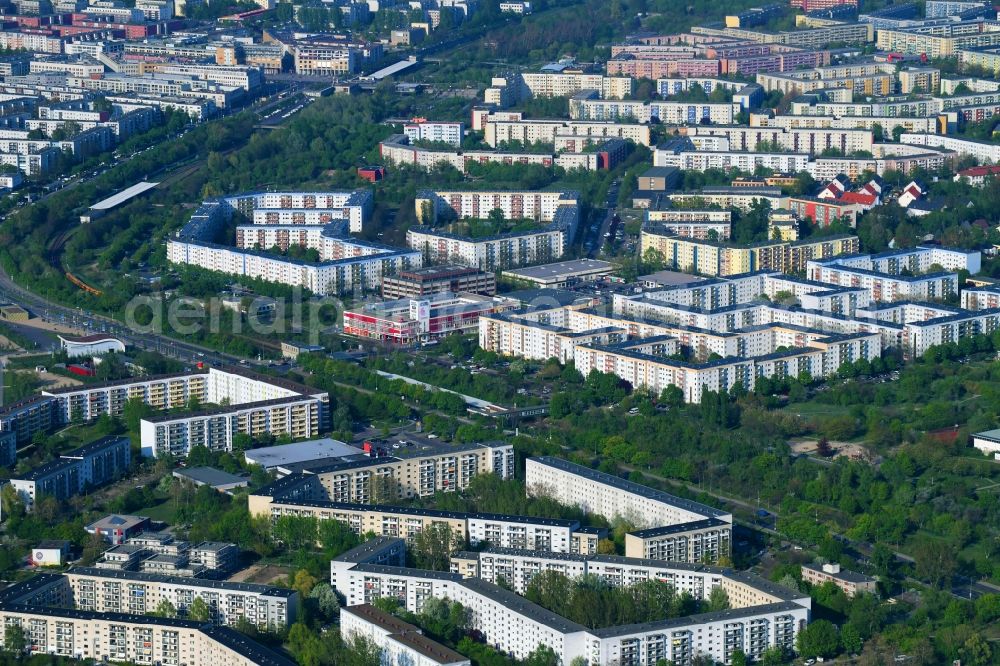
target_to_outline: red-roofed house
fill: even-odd
[[[899,195],[898,200],[899,205],[904,208],[908,208],[911,204],[923,197],[925,193],[925,189],[915,181],[911,181],[908,185],[904,187],[902,193]]]
[[[983,186],[988,178],[996,177],[1000,177],[1000,165],[988,165],[986,166],[976,166],[959,171],[955,176],[953,180],[958,181],[966,177],[970,183],[975,186]]]
[[[870,210],[880,203],[878,196],[866,191],[860,191],[858,192],[846,192],[837,200],[845,203],[856,204],[866,211]]]
[[[850,185],[850,181],[846,175],[840,174],[826,185],[816,196],[822,199],[837,199],[845,192]]]

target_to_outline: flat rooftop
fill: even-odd
[[[983,439],[1000,442],[1000,429],[991,429],[993,430],[984,431],[973,434],[973,437]]]
[[[610,273],[613,269],[613,265],[609,262],[592,259],[578,259],[504,271],[503,275],[532,280],[548,280],[573,277],[577,275],[604,272]]]
[[[731,519],[731,514],[707,505],[679,497],[574,463],[550,456],[541,456],[528,459],[529,460],[586,478],[592,481],[606,485],[694,513],[700,514],[706,518],[722,518],[727,516]]]
[[[96,203],[89,208],[92,210],[110,210],[145,192],[158,186],[159,182],[152,182],[142,181],[111,196],[103,200]]]
[[[275,597],[291,598],[297,594],[294,590],[268,585],[249,583],[222,581],[200,578],[196,579],[138,572],[103,569],[88,567],[74,567],[67,571],[67,575],[75,575],[88,577],[107,578],[129,581],[169,584],[185,587],[205,588],[238,592],[244,592]]]
[[[233,474],[210,467],[194,467],[192,468],[182,468],[174,471],[173,476],[191,481],[195,484],[213,486],[211,487],[224,486],[248,485],[248,477]]]
[[[362,449],[332,438],[324,438],[302,442],[254,449],[243,452],[247,463],[257,464],[267,469],[309,461],[314,461],[322,459],[338,459],[348,456],[364,454]],[[338,460],[328,460],[332,464]]]
[[[119,529],[124,530],[132,529],[145,523],[150,519],[146,517],[132,515],[110,514],[86,526],[88,530],[94,530],[98,529],[103,530]]]
[[[641,283],[655,283],[664,287],[671,286],[686,285],[706,280],[705,278],[675,271],[665,270],[637,277],[637,281]]]

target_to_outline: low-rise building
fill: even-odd
[[[479,317],[484,314],[492,314],[515,308],[516,304],[500,297],[481,296],[476,294],[443,292],[420,298],[406,298],[378,303],[366,304],[359,309],[343,311],[343,332],[348,335],[372,339],[392,344],[407,345],[422,341],[433,341],[454,333],[463,334],[478,330]]]
[[[42,540],[33,547],[30,554],[30,563],[34,566],[60,566],[64,564],[69,557],[71,550],[71,542],[66,540]]]
[[[220,492],[227,492],[237,488],[246,487],[249,482],[248,477],[229,473],[210,467],[187,467],[175,470],[172,474],[174,477],[198,486],[208,486]]]
[[[833,583],[839,588],[850,598],[855,596],[859,593],[865,593],[874,594],[877,590],[876,579],[848,570],[843,570],[839,564],[833,563],[827,563],[818,567],[811,565],[801,565],[801,572],[803,581],[816,586],[829,582]]]
[[[534,286],[546,288],[562,288],[572,284],[597,280],[612,274],[614,267],[610,262],[591,259],[579,259],[504,271],[501,276],[522,283],[528,283]]]
[[[97,535],[114,545],[123,544],[127,539],[144,531],[150,525],[150,518],[142,516],[111,514],[100,519],[86,526],[85,530],[90,534]]]
[[[972,434],[972,443],[974,447],[989,456],[997,457],[1000,452],[1000,429],[995,429]]]

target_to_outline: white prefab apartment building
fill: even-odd
[[[473,443],[389,456],[342,459],[323,459],[278,467],[279,476],[299,472],[316,477],[326,493],[326,498],[333,502],[361,504],[399,499],[430,496],[438,492],[451,492],[465,490],[476,475],[490,473],[504,480],[514,477],[514,454],[512,445],[497,442],[483,444]],[[375,489],[378,479],[389,479],[392,484],[390,497],[378,497]]]
[[[610,519],[620,516],[634,519],[640,527],[655,527],[680,524],[714,518],[732,523],[732,514],[695,502],[687,500],[554,457],[544,456],[527,459],[525,465],[526,485],[530,492],[551,497],[564,504],[579,507],[586,512],[600,515]]]
[[[283,629],[294,620],[299,597],[296,591],[265,586],[136,574],[130,575],[93,569],[73,569],[65,574],[40,574],[5,589],[0,600],[0,625],[23,629],[29,652],[97,662],[201,666],[293,666],[293,662],[272,651],[241,633],[222,625],[244,618],[262,628]],[[162,600],[191,605],[189,593],[200,596],[210,605],[212,616],[207,622],[180,618],[165,618],[149,615]],[[121,608],[123,610],[96,610],[98,605]]]
[[[316,209],[334,211],[334,220],[339,219],[348,220],[350,224],[350,232],[359,233],[373,208],[373,196],[370,190],[353,190],[334,192],[271,192],[249,193],[226,197],[222,200],[232,208],[256,219],[259,211],[266,216],[269,211],[295,210],[305,212]]]
[[[320,295],[346,293],[352,290],[378,290],[383,277],[421,266],[421,253],[350,238],[347,231],[360,231],[372,207],[371,191],[357,190],[349,192],[310,193],[306,192],[253,193],[206,201],[194,212],[186,225],[167,241],[167,258],[172,263],[196,265],[204,269],[302,287]],[[249,218],[254,224],[237,226],[236,247],[217,244],[215,238],[235,211]],[[265,251],[277,245],[283,252],[292,245],[315,249],[320,253],[320,261],[312,263]]]
[[[531,96],[552,97],[573,95],[584,90],[597,90],[601,96],[606,98],[623,99],[633,92],[634,80],[630,77],[611,77],[600,74],[589,74],[569,72],[562,73],[550,72],[538,72],[534,73],[521,73],[516,76],[525,91]]]
[[[209,607],[211,623],[230,626],[244,619],[255,626],[282,629],[294,623],[297,613],[298,593],[291,589],[247,583],[238,583],[85,567],[78,567],[66,572],[65,577],[70,586],[73,600],[77,609],[84,610],[142,615],[153,612],[162,601],[169,601],[181,614],[185,614],[195,599],[200,597]]]
[[[425,191],[418,192],[415,199],[416,219],[426,226],[413,227],[407,231],[407,245],[429,262],[452,262],[492,271],[551,261],[561,258],[572,243],[579,222],[580,212],[577,192],[493,191]],[[529,219],[540,223],[536,229],[509,232],[480,238],[458,235],[433,227],[439,218],[447,215],[462,219],[486,219],[493,210],[500,210],[507,220]]]
[[[0,605],[0,619],[6,627],[18,626],[23,630],[32,654],[54,655],[97,663],[122,663],[200,666],[294,666],[294,662],[276,653],[233,629],[208,625],[200,622],[123,613],[106,613],[5,603]]]
[[[242,405],[213,407],[192,413],[154,417],[141,420],[140,427],[143,455],[159,457],[165,455],[186,456],[194,446],[202,446],[214,451],[232,451],[234,435],[245,434],[258,438],[268,433],[277,436],[287,435],[296,440],[318,436],[326,406],[314,396],[294,395],[288,397],[254,402]]]
[[[455,146],[460,146],[464,135],[464,123],[419,121],[404,125],[404,134],[412,141],[425,141],[440,142]]]
[[[370,605],[360,605],[340,609],[340,633],[346,640],[352,636],[362,636],[375,642],[382,650],[382,663],[387,665],[414,666],[470,666],[471,661],[460,654],[427,638],[418,627],[407,623]]]
[[[485,143],[494,148],[502,144],[515,141],[525,144],[537,143],[554,144],[559,136],[590,137],[604,139],[616,138],[631,141],[638,145],[650,146],[651,142],[650,126],[638,123],[631,123],[592,121],[580,121],[556,119],[524,119],[518,114],[505,113],[497,116],[491,115],[482,120]]]
[[[579,206],[579,196],[577,192],[565,191],[542,192],[536,191],[434,191],[424,190],[417,193],[415,200],[415,210],[419,223],[430,224],[436,222],[439,216],[449,210],[459,219],[472,218],[487,218],[491,211],[499,209],[503,212],[506,219],[530,219],[540,222],[552,222],[561,208],[569,206]]]
[[[757,660],[771,646],[793,651],[797,633],[809,622],[811,599],[756,577],[715,567],[674,567],[653,562],[643,564],[628,562],[623,558],[591,558],[585,564],[615,584],[654,578],[671,579],[679,590],[689,590],[705,599],[716,586],[727,591],[732,609],[719,612],[625,626],[592,630],[532,603],[517,594],[474,576],[475,570],[467,566],[465,575],[359,562],[342,559],[331,561],[331,585],[346,598],[348,606],[370,603],[385,596],[399,600],[408,611],[418,613],[430,597],[446,597],[462,604],[471,612],[473,625],[484,635],[488,643],[522,660],[540,645],[551,648],[564,665],[580,657],[587,665],[626,664],[651,666],[665,659],[686,665],[696,656],[706,656],[716,662],[729,663],[736,649]],[[548,562],[534,560],[539,568]]]
[[[740,111],[740,103],[697,103],[662,101],[653,102],[609,100],[596,98],[596,94],[588,91],[578,94],[569,100],[569,116],[575,120],[606,121],[624,121],[646,123],[658,121],[665,124],[676,125],[693,124],[703,122],[726,125],[734,123]]]
[[[146,456],[186,455],[192,446],[205,446],[213,450],[232,450],[232,438],[237,432],[259,436],[265,433],[289,434],[296,438],[315,437],[326,422],[329,397],[326,393],[304,385],[234,367],[226,367],[178,374],[121,380],[108,383],[42,391],[57,401],[56,411],[63,423],[77,419],[90,420],[106,415],[120,417],[128,400],[136,399],[158,410],[183,409],[194,400],[208,407],[198,413],[183,412],[141,420],[140,427],[142,452]]]

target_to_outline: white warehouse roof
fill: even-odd
[[[340,458],[346,456],[363,454],[362,449],[331,438],[323,438],[303,442],[253,449],[245,451],[245,459],[248,464],[258,464],[266,469],[270,469],[300,462],[325,458]]]

